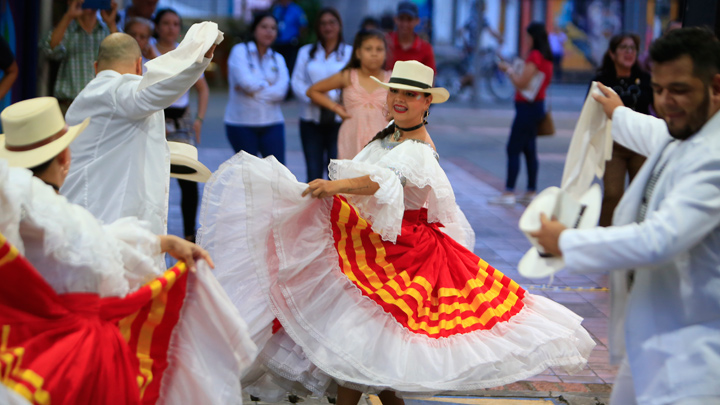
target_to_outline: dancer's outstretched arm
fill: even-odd
[[[309,195],[314,198],[323,198],[338,194],[346,194],[373,195],[380,188],[379,184],[371,180],[369,175],[360,177],[347,179],[333,180],[316,179],[308,183],[308,188],[303,192],[303,196]]]

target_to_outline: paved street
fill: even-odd
[[[528,380],[475,393],[475,397],[425,399],[409,401],[412,405],[429,405],[429,401],[489,405],[511,405],[533,400],[537,404],[587,404],[606,403],[617,368],[609,364],[607,350],[609,303],[606,277],[558,274],[550,287],[545,284],[550,280],[527,280],[516,271],[517,264],[530,245],[516,224],[525,207],[520,205],[505,207],[489,205],[486,201],[500,193],[503,187],[506,168],[505,146],[514,112],[512,104],[482,99],[478,104],[452,102],[432,107],[428,126],[441,158],[440,162],[454,187],[457,199],[476,233],[475,253],[519,283],[532,293],[548,297],[564,305],[585,319],[583,324],[598,342],[586,369],[572,376],[559,369],[552,369]],[[538,139],[540,165],[539,190],[559,184],[565,157],[574,126],[585,98],[586,85],[557,85],[550,92],[550,102],[557,131],[557,135]],[[226,139],[223,121],[226,92],[220,89],[213,89],[199,152],[201,161],[213,171],[233,153]],[[306,178],[298,131],[298,104],[291,101],[285,105],[287,165],[300,181]],[[181,236],[182,229],[177,182],[171,181],[169,232]],[[526,180],[523,167],[517,190],[523,193]],[[374,397],[367,397],[368,405],[376,405]],[[305,403],[324,402],[328,401],[307,399]]]

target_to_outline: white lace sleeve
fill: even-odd
[[[385,240],[395,242],[398,235],[401,231],[402,218],[405,210],[403,188],[400,178],[393,170],[376,165],[355,160],[332,160],[329,167],[329,177],[334,180],[353,178],[369,175],[371,180],[378,184],[380,188],[375,194],[370,196],[349,194],[344,196],[359,210],[361,215],[371,223],[373,231],[379,234]]]
[[[406,180],[406,194],[409,188],[422,189],[429,188],[425,205],[428,210],[428,222],[434,222],[449,223],[458,221],[455,197],[450,183],[438,160],[438,155],[430,145],[420,142],[405,141],[381,159],[377,165],[391,168]]]
[[[123,296],[149,279],[153,275],[159,274],[165,269],[159,269],[152,264],[159,252],[159,243],[146,224],[136,219],[122,219],[115,224],[104,226],[87,210],[68,201],[25,169],[11,168],[4,173],[0,166],[0,201],[3,213],[0,217],[0,231],[12,235],[8,240],[15,244],[46,280],[58,293],[79,292],[94,292],[104,296]],[[12,215],[5,215],[6,205],[12,209]],[[10,203],[3,201],[7,197]]]

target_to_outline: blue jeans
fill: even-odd
[[[226,127],[227,137],[229,141],[236,153],[242,150],[252,155],[257,156],[259,152],[262,157],[273,155],[280,163],[285,164],[285,138],[284,123],[277,124],[266,126],[255,126],[233,125],[226,123]]]
[[[306,121],[301,119],[299,125],[301,140],[306,162],[307,180],[309,182],[315,179],[321,179],[327,171],[330,159],[337,159],[337,142],[340,123],[324,124],[320,124],[310,121]]]
[[[506,150],[508,157],[506,191],[514,191],[520,167],[520,153],[524,154],[527,166],[528,176],[528,180],[527,191],[535,191],[537,187],[538,160],[536,147],[537,129],[538,125],[545,115],[544,100],[530,103],[526,102],[515,102],[516,114],[512,126]]]

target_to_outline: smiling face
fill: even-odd
[[[411,127],[421,123],[425,113],[432,102],[432,95],[427,96],[423,93],[415,91],[389,88],[386,101],[389,112],[395,120],[396,124],[401,127]]]
[[[254,37],[257,45],[268,48],[273,44],[277,36],[277,24],[274,18],[267,16],[261,20],[255,29],[254,33]]]
[[[690,56],[684,55],[677,59],[662,63],[652,63],[652,86],[654,94],[654,105],[658,115],[666,121],[670,134],[677,139],[686,139],[699,131],[708,120],[711,112],[710,107],[711,92],[709,86],[693,74],[693,63]],[[713,82],[719,82],[718,74]],[[713,98],[718,98],[717,94],[713,94]]]
[[[157,25],[156,29],[159,41],[171,43],[176,43],[180,35],[180,19],[178,15],[172,12],[165,12],[162,16]]]
[[[610,51],[610,56],[614,63],[616,68],[616,71],[621,70],[631,69],[637,59],[637,53],[638,51],[635,43],[632,38],[626,36],[617,47],[614,52]]]
[[[382,68],[385,62],[386,53],[384,40],[374,37],[367,37],[362,43],[359,49],[356,50],[356,56],[360,62],[361,66],[368,70],[373,71]]]

